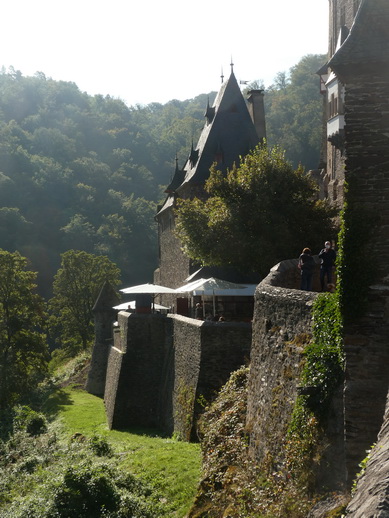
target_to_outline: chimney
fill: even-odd
[[[264,90],[252,90],[248,92],[248,109],[256,130],[258,137],[261,143],[266,137],[266,126],[265,122],[264,101]]]

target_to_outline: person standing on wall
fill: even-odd
[[[314,260],[311,254],[311,250],[308,248],[304,248],[299,258],[298,266],[301,272],[301,281],[300,290],[311,291],[312,287],[312,278],[314,270],[315,264]]]
[[[336,252],[332,247],[330,241],[325,241],[325,248],[320,251],[319,256],[321,262],[320,271],[320,275],[321,291],[324,291],[325,279],[326,277],[327,285],[332,283],[332,272],[335,265],[336,256]]]

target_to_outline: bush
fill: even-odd
[[[66,470],[61,483],[56,490],[53,505],[53,511],[49,514],[53,517],[64,518],[71,516],[76,516],[79,518],[86,518],[102,516],[102,512],[118,510],[120,499],[119,493],[112,482],[110,472],[102,467],[86,466],[81,465],[74,467],[70,467]]]
[[[100,457],[105,456],[110,458],[113,454],[112,448],[106,439],[95,435],[89,439],[88,444],[90,448],[93,452],[96,455]]]
[[[20,406],[16,408],[15,415],[13,421],[13,426],[15,431],[25,431],[28,435],[33,436],[37,436],[42,434],[47,431],[47,422],[45,416],[33,410],[27,406]]]

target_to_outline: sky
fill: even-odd
[[[231,61],[236,78],[243,81],[262,80],[267,88],[272,84],[278,72],[287,72],[306,54],[326,54],[328,37],[328,0],[248,0],[242,1],[220,0],[2,0],[0,11],[2,20],[0,32],[0,65],[7,69],[12,66],[26,77],[42,71],[47,78],[75,82],[80,90],[92,95],[100,94],[122,99],[129,106],[149,104],[153,102],[165,103],[173,99],[184,100],[219,89],[222,75],[229,77]]]

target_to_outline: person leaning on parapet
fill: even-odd
[[[311,291],[312,287],[312,278],[314,270],[315,264],[314,260],[311,254],[311,250],[308,248],[304,248],[299,258],[298,266],[301,272],[301,281],[300,290]]]
[[[327,277],[327,285],[332,283],[332,272],[335,265],[336,256],[336,252],[332,247],[330,241],[325,241],[325,248],[320,251],[319,256],[321,262],[320,271],[320,275],[321,291],[324,291],[325,277]]]
[[[203,319],[203,308],[201,304],[199,303],[197,303],[195,309],[195,318],[201,320]]]

